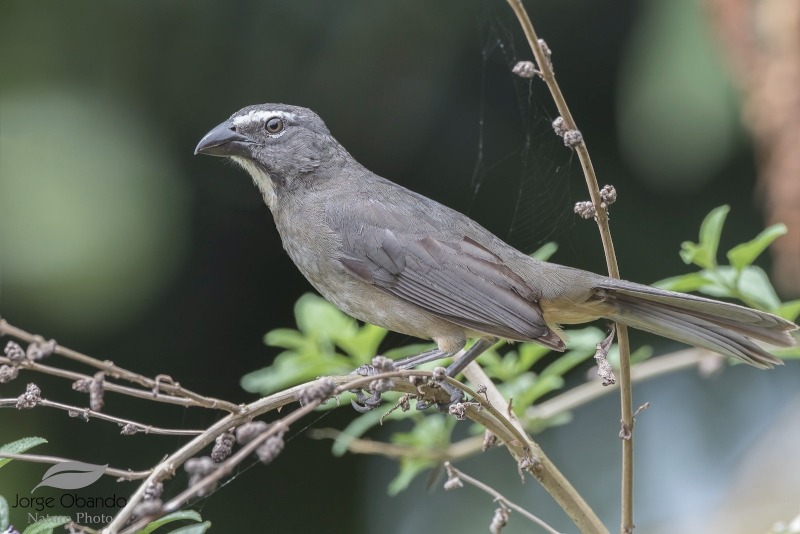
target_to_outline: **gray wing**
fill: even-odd
[[[563,341],[546,325],[536,293],[496,255],[476,241],[451,229],[445,232],[437,231],[439,224],[425,213],[409,215],[371,199],[365,204],[354,208],[336,229],[342,240],[342,257],[338,259],[349,274],[390,294],[462,327],[506,339],[518,341],[534,341],[562,352],[565,348]]]

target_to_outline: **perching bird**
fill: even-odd
[[[799,326],[771,314],[728,303],[654,288],[537,260],[518,251],[463,214],[376,175],[361,165],[339,144],[316,114],[305,108],[279,104],[247,106],[205,135],[194,152],[231,158],[249,172],[271,210],[284,247],[301,272],[324,297],[353,318],[398,332],[435,341],[440,349],[405,361],[405,367],[453,355],[464,347],[468,337],[480,340],[447,370],[451,377],[498,339],[538,343],[560,352],[566,348],[558,325],[582,323],[604,318],[735,358],[762,369],[783,363],[752,340],[784,347],[796,344],[791,332]]]

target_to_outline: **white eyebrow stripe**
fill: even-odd
[[[248,124],[252,122],[259,122],[274,117],[279,117],[285,120],[290,121],[295,118],[295,114],[289,112],[264,110],[259,110],[257,111],[251,111],[246,115],[244,115],[233,118],[234,125]]]

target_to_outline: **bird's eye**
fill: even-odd
[[[281,132],[284,128],[284,124],[282,120],[278,118],[270,118],[266,123],[265,127],[268,133],[275,134]]]

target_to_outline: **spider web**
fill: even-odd
[[[543,81],[539,78],[523,79],[510,72],[519,59],[528,59],[531,54],[521,57],[517,54],[513,31],[515,21],[502,21],[494,11],[479,15],[481,47],[481,78],[477,157],[470,185],[471,200],[468,213],[475,218],[480,218],[480,211],[491,205],[492,213],[488,217],[502,220],[506,233],[499,233],[508,243],[524,252],[530,252],[547,241],[566,237],[562,233],[574,224],[570,187],[573,176],[573,154],[553,131],[552,122],[557,117],[552,99]],[[508,118],[516,114],[516,121]],[[502,206],[510,209],[497,209]]]

